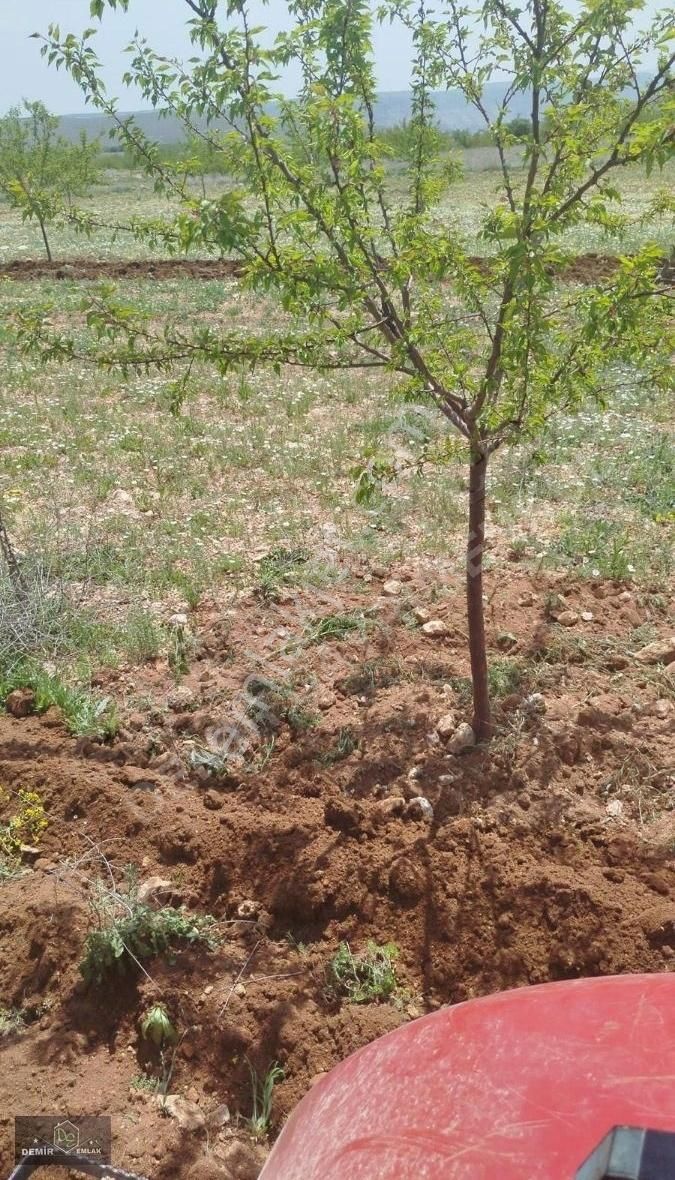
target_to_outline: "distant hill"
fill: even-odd
[[[450,130],[457,129],[475,131],[484,128],[484,123],[479,113],[470,105],[459,91],[452,90],[434,94],[438,124],[443,128]],[[161,143],[172,143],[184,138],[183,128],[174,117],[162,117],[155,111],[132,112],[139,126],[150,138]],[[408,91],[381,92],[376,101],[376,121],[381,128],[391,127],[409,117],[411,96]],[[112,124],[108,117],[90,113],[79,115],[68,115],[60,117],[60,132],[69,139],[76,139],[83,130],[91,137],[107,138]],[[485,87],[484,99],[486,108],[491,115],[495,114],[503,98],[505,87],[503,83],[490,83]],[[527,115],[529,111],[529,103],[527,94],[519,94],[510,104],[510,113],[512,117]]]

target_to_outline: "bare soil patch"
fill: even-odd
[[[447,713],[466,719],[462,584],[434,588],[415,570],[386,571],[403,583],[398,595],[382,596],[383,571],[370,572],[360,591],[283,590],[275,603],[247,593],[232,610],[206,603],[189,618],[195,649],[178,688],[165,661],[104,674],[101,686],[123,704],[123,729],[112,744],[72,740],[57,715],[0,718],[0,783],[39,791],[50,819],[39,852],[25,876],[0,883],[0,1004],[23,1012],[25,1027],[0,1037],[0,1170],[9,1171],[13,1114],[50,1109],[112,1114],[116,1164],[151,1176],[254,1180],[265,1154],[236,1120],[251,1110],[249,1062],[262,1074],[277,1060],[286,1074],[275,1093],[274,1132],[316,1077],[369,1040],[437,1006],[512,987],[586,975],[672,970],[675,963],[674,791],[668,772],[675,746],[667,671],[635,660],[634,628],[650,624],[654,635],[669,634],[661,607],[624,585],[532,578],[517,569],[497,586],[490,608],[492,662],[508,658],[523,674],[500,698],[498,736],[490,747],[452,756],[435,728]],[[83,861],[95,846],[116,866],[135,863],[142,876],[170,879],[173,899],[217,918],[223,942],[215,952],[186,947],[146,964],[151,979],[134,970],[101,986],[84,987],[77,969],[92,918],[80,886]],[[245,762],[218,776],[189,762],[214,728],[230,724],[239,694],[253,672],[271,682],[293,683],[293,706],[268,731],[253,737]],[[226,1103],[231,1123],[190,1132],[161,1114],[155,1097],[132,1086],[152,1057],[138,1018],[160,997],[181,1033],[170,1086],[209,1115]],[[327,985],[327,966],[342,939],[358,951],[369,941],[397,943],[399,991],[394,1001],[356,1006],[336,998]],[[367,627],[338,641],[310,644],[311,620],[341,611],[366,613]],[[413,620],[420,606],[446,623],[447,635],[427,638]],[[567,614],[567,627],[551,619],[552,595]],[[433,817],[414,800],[422,796],[432,805]]]
[[[0,277],[18,280],[64,279],[90,281],[109,279],[123,279],[164,280],[174,278],[186,278],[198,280],[211,280],[226,279],[240,276],[244,267],[237,259],[199,259],[175,258],[123,260],[84,258],[70,258],[51,262],[41,259],[18,259],[0,264]],[[617,256],[587,253],[565,263],[560,270],[561,277],[568,281],[591,283],[612,275],[618,266]],[[489,270],[489,259],[475,258],[474,261]]]

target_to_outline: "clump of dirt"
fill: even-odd
[[[25,875],[0,883],[0,1006],[22,1020],[0,1038],[1,1164],[9,1170],[12,1115],[44,1110],[111,1114],[116,1164],[157,1177],[257,1176],[265,1152],[250,1139],[244,1119],[251,1114],[251,1067],[262,1077],[275,1061],[285,1074],[274,1091],[273,1134],[315,1078],[366,1042],[427,1010],[506,988],[586,975],[671,970],[675,961],[674,785],[664,769],[675,746],[667,669],[634,658],[645,637],[667,634],[658,599],[615,584],[578,584],[514,572],[490,601],[490,641],[497,696],[497,734],[490,746],[450,753],[454,724],[467,720],[467,669],[460,587],[431,588],[414,572],[400,571],[397,594],[381,595],[383,576],[369,574],[358,589],[284,591],[278,603],[248,594],[228,616],[213,602],[190,617],[195,657],[177,689],[165,660],[106,674],[123,712],[124,726],[114,743],[75,742],[52,711],[43,718],[0,718],[0,782],[11,791],[28,787],[42,796],[49,822],[38,852],[28,854]],[[95,926],[90,880],[119,874],[125,864],[136,865],[142,882],[157,877],[171,902],[217,919],[218,949],[182,945],[104,984],[85,986],[77,970],[87,933]],[[354,1006],[328,986],[330,961],[344,940],[357,952],[369,942],[397,944],[398,990],[390,1001]],[[163,1063],[141,1032],[142,1015],[161,1000],[180,1037]],[[147,1080],[157,1075],[198,1112],[193,1130],[165,1116]],[[329,609],[333,620],[360,614],[364,624],[335,642],[309,643]],[[418,622],[428,615],[446,622],[445,634],[427,636]]]
[[[0,277],[21,280],[61,279],[91,281],[106,279],[136,279],[143,280],[181,278],[201,280],[213,280],[237,277],[242,274],[242,264],[235,259],[204,259],[198,260],[185,258],[129,259],[102,259],[85,257],[60,260],[49,262],[43,259],[16,259],[0,264]]]

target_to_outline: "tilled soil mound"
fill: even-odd
[[[251,1113],[250,1062],[262,1075],[275,1060],[285,1069],[273,1103],[276,1130],[314,1079],[358,1047],[426,1010],[505,988],[587,975],[670,970],[675,962],[674,786],[664,770],[674,746],[671,705],[664,695],[665,674],[635,660],[628,635],[649,620],[662,635],[663,622],[621,586],[563,587],[566,607],[586,636],[570,662],[548,663],[542,702],[526,685],[501,700],[494,744],[453,756],[435,728],[448,711],[464,717],[460,678],[466,671],[458,598],[438,606],[448,633],[433,640],[411,625],[408,611],[421,592],[410,583],[401,600],[375,599],[377,632],[369,637],[295,649],[295,683],[313,722],[301,728],[290,711],[249,767],[211,775],[185,758],[218,721],[253,667],[273,668],[281,618],[292,635],[313,604],[300,594],[282,608],[249,597],[226,627],[219,612],[204,610],[190,621],[201,641],[193,665],[178,690],[161,661],[139,673],[112,673],[109,688],[122,697],[131,686],[156,702],[147,714],[130,713],[116,742],[101,744],[70,738],[53,710],[41,718],[0,717],[0,783],[37,790],[50,820],[30,872],[0,884],[0,1004],[23,1012],[26,1027],[0,1037],[3,1169],[10,1170],[11,1115],[47,1109],[107,1113],[113,1116],[116,1164],[151,1176],[254,1180],[264,1156],[235,1117]],[[217,918],[222,941],[217,951],[181,948],[101,985],[85,986],[77,973],[86,934],[95,925],[84,882],[132,862],[144,880],[161,877],[168,900]],[[355,1005],[336,995],[326,968],[343,939],[357,952],[369,942],[397,944],[399,989],[393,1001]],[[133,1082],[155,1059],[138,1020],[156,998],[163,999],[180,1034],[169,1085],[204,1114],[195,1130],[162,1116],[155,1098]],[[492,644],[505,632],[524,662],[546,654],[561,630],[545,613],[552,587],[515,575],[502,590]],[[358,739],[351,750],[343,745],[348,731]],[[224,1103],[231,1122],[219,1123]]]
[[[60,279],[94,281],[109,279],[154,279],[189,278],[197,280],[214,280],[240,277],[244,265],[236,259],[204,259],[170,258],[135,260],[117,260],[89,258],[73,258],[65,260],[50,262],[40,259],[22,259],[0,264],[0,277],[18,280]],[[560,269],[561,278],[571,282],[590,283],[612,276],[619,262],[615,256],[587,253],[565,263]],[[489,272],[489,260],[475,257],[473,261]]]

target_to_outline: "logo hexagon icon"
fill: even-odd
[[[76,1151],[79,1146],[80,1135],[79,1128],[69,1120],[65,1120],[55,1125],[53,1132],[53,1144],[61,1150],[70,1152]]]

